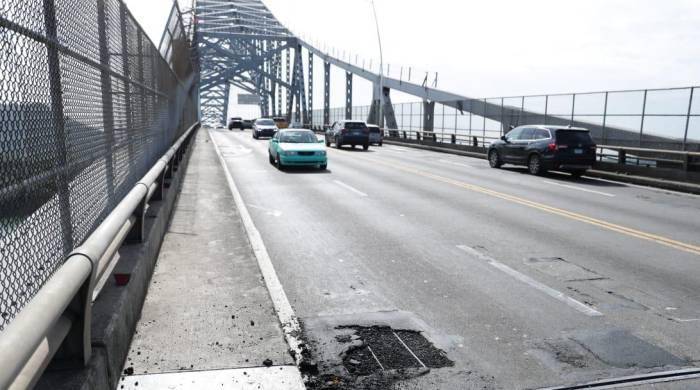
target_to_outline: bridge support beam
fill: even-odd
[[[431,101],[423,100],[423,131],[428,132],[432,132],[434,129],[434,116],[435,102]]]
[[[323,119],[324,121],[323,126],[330,125],[330,69],[331,65],[330,62],[324,62],[324,114],[323,112],[324,117]]]
[[[308,53],[308,104],[307,111],[308,115],[307,120],[308,127],[313,129],[314,122],[313,113],[313,82],[314,78],[313,69],[314,59],[314,55],[310,50]]]
[[[353,82],[353,74],[350,72],[346,72],[346,88],[345,92],[346,94],[345,119],[352,120],[352,104]]]
[[[285,115],[288,122],[291,122],[292,111],[293,105],[293,92],[288,86],[285,90],[285,95],[286,110]],[[285,49],[285,60],[286,64],[285,69],[285,81],[287,85],[291,85],[291,58],[290,49]]]
[[[381,92],[383,99],[379,99],[379,88],[378,84],[375,84],[373,102],[370,108],[370,112],[366,122],[376,124],[382,128],[397,129],[397,124],[390,96],[391,88],[383,87]],[[382,101],[384,102],[382,109],[382,114],[383,118],[379,118],[379,107]]]
[[[383,111],[385,123],[385,127],[389,129],[394,129],[392,130],[398,129],[398,127],[392,102],[390,96],[390,88],[383,88],[384,100],[384,107]]]

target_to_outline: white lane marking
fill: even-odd
[[[585,176],[586,179],[621,185],[623,187],[632,187],[647,190],[658,193],[666,195],[672,194],[673,195],[684,196],[696,198],[700,198],[700,195],[696,194],[689,193],[654,187],[630,183],[619,181],[610,180],[601,178],[594,178],[589,176]]]
[[[579,311],[589,316],[602,316],[602,313],[558,291],[535,280],[528,276],[517,271],[481,252],[468,246],[458,244],[457,248],[473,256],[486,261],[492,266],[520,281],[525,283],[536,289],[541,291],[553,298],[558,300]]]
[[[394,151],[401,152],[405,152],[408,150],[406,149],[394,146],[384,146],[383,145],[382,150]]]
[[[464,167],[469,168],[474,168],[473,166],[466,164],[442,159],[437,161],[447,164]]]
[[[278,210],[269,209],[264,207],[254,205],[249,203],[248,206],[254,209],[256,209],[265,212],[267,215],[275,217],[280,217],[282,214],[282,212]]]
[[[550,184],[555,185],[561,187],[572,189],[585,192],[592,193],[604,196],[611,197],[615,197],[616,195],[608,193],[592,190],[576,186],[559,183],[552,181],[548,180],[544,180],[544,182]]]
[[[302,351],[303,342],[299,337],[301,330],[298,320],[277,275],[263,240],[248,211],[245,203],[234,181],[230,171],[210,130],[209,135],[226,175],[226,179],[234,199],[234,202],[238,209],[250,242],[266,285],[272,300],[286,340],[292,352],[297,365],[301,364],[303,358]]]
[[[338,180],[334,180],[335,183],[353,192],[362,197],[367,197],[369,196],[365,193],[356,189],[355,188],[344,183]]]

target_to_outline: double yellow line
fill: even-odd
[[[389,163],[367,158],[361,157],[364,160],[424,177],[494,197],[557,215],[581,222],[593,225],[629,236],[653,242],[676,249],[700,256],[700,246],[693,245],[657,235],[641,231],[620,225],[608,222],[577,213],[532,201],[519,197],[496,191],[483,187],[423,171],[412,168],[401,164]]]

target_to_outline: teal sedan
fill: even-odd
[[[277,131],[270,141],[268,151],[270,163],[275,165],[281,170],[288,166],[316,166],[323,170],[327,169],[327,154],[323,140],[319,140],[313,131],[301,129],[286,129]]]

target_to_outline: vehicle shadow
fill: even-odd
[[[623,183],[619,183],[608,181],[603,181],[598,179],[585,177],[575,178],[566,172],[552,171],[548,171],[548,172],[539,176],[539,177],[562,182],[571,183],[590,185],[591,187],[608,188],[614,188],[627,187],[627,185]],[[531,176],[527,168],[521,167],[512,167],[501,167],[502,170]]]
[[[363,147],[359,147],[353,148],[349,146],[345,146],[340,149],[338,149],[334,147],[332,149],[340,151],[351,152],[373,153],[377,152],[371,148],[373,147],[371,147],[366,151],[361,148]]]
[[[301,174],[322,175],[332,174],[332,171],[329,169],[323,170],[313,167],[305,167],[284,167],[284,170],[280,171],[286,174],[293,174],[297,175]]]

